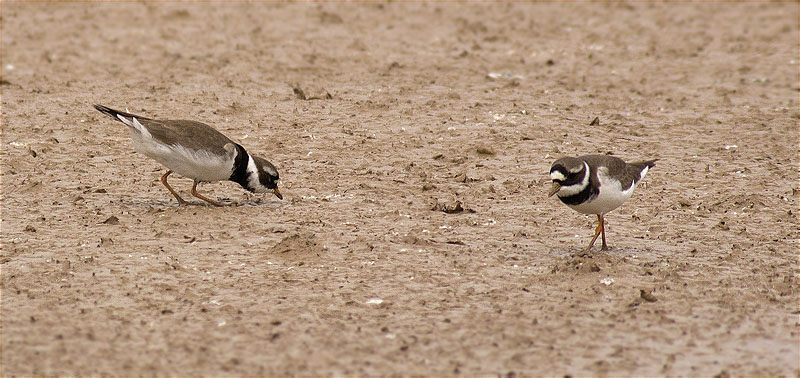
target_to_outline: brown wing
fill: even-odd
[[[227,155],[229,152],[223,147],[228,143],[233,143],[230,139],[210,126],[200,122],[187,120],[141,120],[141,122],[154,137],[169,145],[174,144],[179,144],[189,149],[196,150],[207,150],[211,153],[219,155]]]
[[[612,175],[624,168],[625,163],[620,159],[613,156],[605,155],[585,155],[578,158],[586,162],[587,162],[591,170],[590,184],[597,189],[600,185],[598,175],[597,177],[598,168],[602,167],[606,167]]]
[[[598,183],[598,179],[596,175],[596,168],[605,167],[608,171],[609,175],[619,178],[622,190],[627,190],[640,179],[640,173],[646,167],[653,167],[655,160],[631,163],[625,163],[622,159],[608,155],[586,155],[579,158],[589,163],[590,167],[594,167],[591,179],[593,183]]]

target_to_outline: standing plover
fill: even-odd
[[[604,225],[604,215],[618,207],[630,198],[637,184],[655,164],[656,159],[642,162],[627,163],[616,157],[604,155],[587,155],[578,157],[564,157],[554,162],[550,170],[550,177],[553,183],[548,196],[556,194],[563,203],[580,213],[597,215],[599,224],[591,241],[584,253],[588,253],[599,235],[602,234],[602,250],[607,250]]]
[[[127,125],[130,131],[135,150],[163,164],[168,170],[161,177],[161,181],[181,205],[187,204],[167,182],[167,177],[173,172],[194,180],[191,195],[217,206],[223,206],[223,204],[199,194],[196,189],[198,183],[226,180],[234,181],[250,192],[259,193],[273,192],[279,199],[283,199],[277,187],[279,176],[275,167],[265,159],[251,155],[240,145],[234,142],[210,126],[200,122],[185,120],[155,120],[116,110],[100,105],[94,105],[95,109]]]

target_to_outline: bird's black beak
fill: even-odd
[[[555,194],[561,189],[561,185],[555,182],[553,182],[551,188],[548,193],[548,197],[550,197]]]
[[[273,190],[273,192],[278,198],[282,200],[283,198],[277,187]]]

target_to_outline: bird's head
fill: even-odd
[[[248,190],[255,193],[264,193],[271,192],[275,194],[279,199],[283,198],[278,189],[279,174],[273,164],[263,158],[252,156],[252,167],[248,166],[248,172],[250,176],[248,179]]]
[[[551,196],[569,188],[569,192],[573,192],[573,189],[583,189],[586,184],[585,182],[588,175],[588,165],[583,161],[577,158],[571,157],[565,157],[554,162],[550,170],[550,177],[552,184],[547,196]]]

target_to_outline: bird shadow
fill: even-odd
[[[254,207],[277,208],[281,207],[281,203],[274,201],[269,201],[257,198],[235,201],[229,198],[224,198],[216,200],[224,205],[220,207],[201,200],[187,200],[183,205],[174,200],[133,199],[124,199],[118,202],[120,205],[133,208],[166,210],[167,209],[181,209],[194,210],[200,208],[217,208],[221,209],[243,207]]]
[[[619,258],[646,255],[652,253],[652,251],[638,248],[634,248],[622,246],[615,247],[610,245],[605,251],[597,247],[593,248],[589,251],[585,251],[585,249],[571,248],[554,250],[553,253],[555,256],[588,259],[610,257]]]

